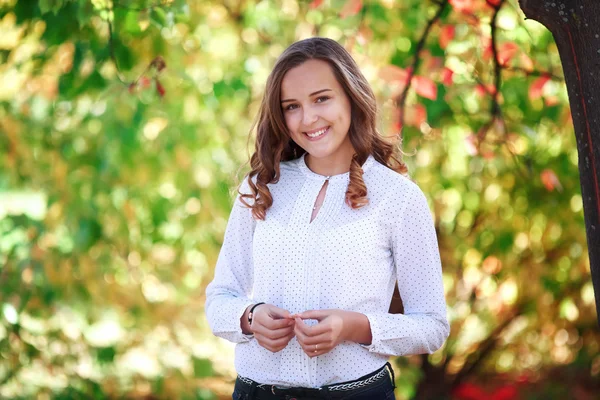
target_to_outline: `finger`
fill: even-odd
[[[294,327],[292,326],[287,327],[279,329],[273,330],[263,326],[258,326],[253,328],[254,334],[258,333],[264,336],[268,337],[272,339],[276,339],[290,334],[294,333]]]
[[[302,347],[305,354],[312,358],[321,355],[328,353],[330,350],[328,347],[319,345],[315,351],[315,345],[312,345],[308,346]]]
[[[298,314],[296,314],[299,318],[304,319],[314,319],[320,321],[328,316],[329,314],[328,310],[309,310]]]
[[[302,344],[303,344],[307,337],[303,331],[296,325],[294,328],[294,332],[299,343]]]
[[[275,340],[262,336],[255,337],[261,346],[271,351],[278,351],[285,347],[289,342],[293,336],[289,335]]]
[[[286,326],[282,328],[275,329],[271,329],[270,327],[265,325],[259,321],[257,321],[255,326],[254,321],[252,328],[254,333],[258,333],[264,336],[267,336],[271,338],[276,338],[284,336],[288,334],[294,330],[294,326],[292,325]]]
[[[263,335],[271,339],[277,339],[291,335],[295,336],[294,329],[293,327],[286,327],[288,328],[284,328],[276,330],[270,330],[263,332]]]
[[[282,319],[278,319],[266,318],[268,319],[260,320],[261,324],[271,330],[274,330],[284,328],[295,325],[294,321],[286,318]]]
[[[321,347],[321,345],[326,346],[331,342],[331,336],[327,333],[312,337],[308,336],[304,336],[300,339],[298,337],[298,341],[307,346],[313,346],[317,344]]]
[[[286,310],[275,306],[271,306],[269,310],[269,315],[274,319],[281,319],[290,318],[291,314]]]
[[[319,323],[315,325],[310,326],[303,322],[303,320],[299,318],[296,318],[295,323],[297,329],[301,331],[304,335],[309,336],[316,336],[329,331],[330,329],[327,323]]]

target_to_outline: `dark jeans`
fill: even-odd
[[[232,398],[234,400],[299,400],[320,399],[343,400],[395,400],[393,378],[386,376],[386,377],[363,388],[355,389],[351,391],[333,391],[319,396],[273,395],[270,391],[266,390],[255,389],[253,395],[250,388],[239,380],[236,380],[235,386]]]
[[[394,389],[391,383],[388,381],[379,386],[366,388],[362,391],[353,392],[352,394],[344,395],[331,396],[331,399],[340,400],[395,400]],[[277,399],[282,400],[290,400],[294,399],[301,400],[315,399],[317,397],[295,397],[286,395],[276,396],[271,395],[263,397],[261,393],[255,393],[254,396],[250,397],[249,393],[245,392],[242,390],[234,389],[232,400],[273,400]]]

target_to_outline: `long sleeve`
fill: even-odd
[[[243,334],[240,325],[240,319],[247,307],[254,302],[249,297],[252,289],[253,277],[253,236],[256,223],[251,214],[251,209],[241,204],[239,193],[232,208],[226,229],[222,246],[216,263],[214,279],[207,287],[206,294],[205,312],[210,328],[215,335],[235,343],[248,342],[253,336]],[[250,193],[246,177],[239,191],[243,193]]]
[[[425,196],[415,183],[409,182],[406,186],[407,193],[396,209],[400,211],[396,216],[390,215],[391,227],[391,245],[399,290],[404,305],[404,314],[378,313],[374,312],[365,314],[369,320],[372,334],[372,341],[370,345],[361,345],[371,352],[389,355],[405,355],[433,353],[443,345],[449,334],[450,329],[446,314],[446,304],[443,287],[439,250],[433,220]]]

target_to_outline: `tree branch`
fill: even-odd
[[[523,73],[527,76],[532,76],[536,77],[543,76],[547,76],[556,81],[560,82],[564,82],[564,77],[555,74],[551,71],[546,71],[530,70],[520,67],[502,67],[503,70],[513,72],[519,72]]]
[[[523,302],[515,307],[500,325],[498,325],[486,339],[479,343],[475,352],[471,353],[468,357],[468,361],[463,366],[452,381],[451,386],[453,388],[457,387],[460,383],[474,371],[495,348],[497,343],[500,339],[502,334],[505,330],[514,320],[518,316],[522,313]],[[446,364],[452,358],[448,357]]]
[[[438,5],[438,9],[434,16],[429,20],[422,35],[421,36],[417,44],[412,64],[409,70],[405,86],[402,92],[396,101],[396,105],[399,110],[399,121],[400,131],[398,135],[401,136],[404,125],[404,117],[405,105],[408,92],[411,86],[411,81],[420,63],[420,54],[424,47],[427,38],[433,25],[439,20],[446,7],[449,5],[448,0],[442,0],[435,3]]]
[[[115,52],[114,33],[113,24],[111,21],[111,14],[114,19],[114,13],[113,11],[115,7],[126,8],[130,10],[142,11],[159,6],[167,5],[167,1],[162,3],[153,5],[143,9],[139,9],[127,7],[114,2],[108,7],[110,8],[103,9],[108,13],[107,20],[109,40],[108,44],[110,57],[115,66],[117,77],[121,83],[127,86],[130,90],[134,89],[141,77],[143,76],[152,68],[156,69],[157,74],[161,72],[166,66],[164,59],[160,56],[155,57],[146,67],[144,70],[134,81],[130,82],[126,79],[119,66]],[[157,76],[155,74],[154,79],[156,79],[157,85],[159,85]],[[159,93],[162,97],[163,93],[159,89]]]
[[[500,0],[495,4],[488,0],[487,4],[494,9],[494,13],[490,22],[491,34],[491,42],[494,71],[494,89],[491,94],[492,98],[491,111],[490,109],[491,119],[479,129],[477,136],[478,149],[479,148],[487,133],[496,121],[500,122],[503,128],[504,132],[506,132],[506,125],[502,115],[502,111],[499,102],[498,98],[500,91],[502,66],[498,58],[497,31],[496,21],[500,10],[504,4],[506,0]]]
[[[133,11],[148,11],[153,9],[153,8],[165,6],[169,6],[174,2],[171,0],[165,0],[167,1],[163,1],[144,7],[132,7],[128,5],[121,4],[120,2],[116,2],[114,1],[112,2],[113,6],[113,8],[121,8]]]
[[[125,85],[129,85],[121,71],[119,67],[115,53],[114,39],[113,28],[110,15],[108,15],[107,19],[109,38],[109,50],[110,56],[115,66],[117,75],[119,81]],[[111,14],[113,10],[113,8],[107,9]]]

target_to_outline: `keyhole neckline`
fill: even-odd
[[[298,158],[298,166],[300,169],[308,178],[320,180],[324,182],[328,180],[330,183],[341,182],[348,182],[350,173],[349,171],[341,174],[327,176],[319,174],[313,171],[308,167],[306,163],[305,158],[308,153],[305,152],[303,155]],[[363,172],[366,172],[367,170],[375,161],[374,157],[370,154],[362,166]]]

